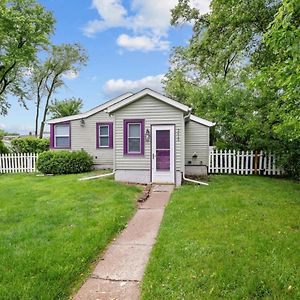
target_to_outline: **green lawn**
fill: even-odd
[[[300,187],[297,183],[285,180],[257,177],[227,176],[213,176],[209,187],[199,187],[188,185],[178,189],[174,193],[166,211],[157,242],[152,253],[142,286],[142,299],[267,299],[300,299]]]
[[[105,179],[80,182],[76,180],[83,175],[73,175],[46,177],[38,177],[34,175],[0,175],[0,299],[67,299],[87,276],[92,266],[92,262],[96,259],[114,235],[122,229],[135,210],[135,199],[140,191],[138,187],[119,184],[110,179]]]

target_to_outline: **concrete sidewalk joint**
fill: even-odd
[[[164,209],[168,202],[174,186],[170,185],[154,185],[151,189],[149,197],[145,202],[141,203],[134,217],[129,221],[128,225],[123,231],[110,245],[98,263],[91,276],[83,285],[72,300],[110,300],[114,299],[123,300],[138,300],[140,294],[139,285],[142,280],[147,263],[149,259],[150,253],[155,242],[163,216]]]

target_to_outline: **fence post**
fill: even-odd
[[[250,173],[252,176],[253,172],[253,155],[254,155],[253,151],[249,151],[250,155]]]
[[[255,151],[254,164],[254,174],[257,175],[258,161],[258,159],[257,150]]]
[[[225,167],[225,172],[223,173],[228,173],[228,160],[227,162],[228,158],[227,150],[225,149],[224,153],[225,165],[224,163]]]
[[[208,175],[210,173],[211,165],[211,149],[212,148],[208,147]]]
[[[248,175],[249,173],[249,154],[248,149],[245,153],[245,174]]]

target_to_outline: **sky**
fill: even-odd
[[[178,0],[48,0],[38,0],[47,10],[52,11],[56,20],[55,32],[51,39],[52,44],[71,43],[80,43],[86,50],[89,56],[88,64],[77,74],[67,73],[64,77],[66,85],[55,94],[54,98],[61,100],[66,98],[75,97],[82,98],[84,103],[83,111],[90,109],[116,96],[129,91],[134,92],[147,87],[163,92],[161,81],[168,70],[170,53],[173,47],[181,45],[186,45],[192,33],[190,25],[180,26],[175,28],[170,26],[171,10],[176,4]],[[34,100],[27,101],[28,111],[20,106],[16,98],[9,96],[8,101],[12,105],[7,116],[0,116],[0,128],[13,132],[27,134],[34,129],[34,121],[35,111]],[[210,0],[191,0],[193,6],[197,7],[203,13],[208,12]]]

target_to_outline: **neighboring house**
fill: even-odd
[[[191,108],[154,91],[149,89],[145,89],[137,93],[126,93],[103,104],[85,113],[47,121],[50,125],[50,144],[52,149],[84,150],[93,156],[95,168],[112,168],[115,172],[115,179],[119,181],[139,183],[174,183],[181,185],[183,174],[196,175],[206,173],[209,160],[209,130],[213,123],[195,116],[191,114]]]

